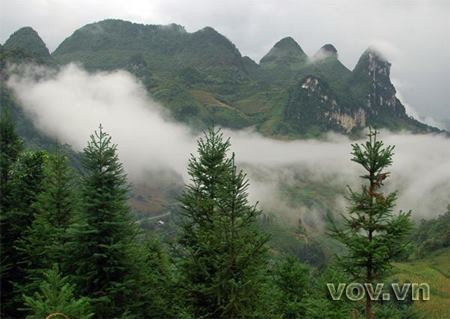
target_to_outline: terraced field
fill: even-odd
[[[445,249],[436,252],[426,258],[406,263],[396,263],[394,266],[394,277],[404,282],[429,283],[431,290],[431,296],[429,301],[419,301],[414,304],[419,309],[425,314],[426,318],[435,319],[441,319],[450,318],[450,249]]]

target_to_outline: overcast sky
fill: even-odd
[[[108,18],[118,18],[140,23],[153,24],[178,23],[191,32],[210,25],[229,38],[239,49],[243,55],[247,55],[257,61],[282,37],[291,36],[299,43],[307,54],[314,54],[324,43],[332,43],[338,49],[341,61],[348,67],[352,69],[363,51],[370,45],[377,45],[393,64],[391,75],[404,102],[410,104],[420,115],[433,117],[438,122],[450,121],[449,81],[450,71],[450,0],[291,0],[252,1],[236,0],[219,1],[207,0],[126,0],[0,0],[0,42],[4,43],[11,33],[23,26],[31,26],[38,32],[52,52],[68,35],[85,24]]]

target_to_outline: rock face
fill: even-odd
[[[383,106],[392,107],[396,107],[396,99],[395,97],[396,91],[390,80],[390,69],[391,65],[388,61],[383,61],[376,53],[372,52],[368,52],[368,63],[367,67],[368,73],[368,78],[370,79],[370,83],[373,89],[368,95],[368,108],[371,109],[382,108]]]
[[[362,55],[353,71],[347,71],[340,66],[337,57],[337,51],[332,45],[326,45],[319,50],[313,59],[313,65],[316,69],[312,68],[307,71],[317,72],[313,75],[307,75],[290,89],[283,120],[294,130],[304,134],[310,131],[323,131],[332,130],[344,133],[350,133],[361,129],[367,126],[384,127],[394,130],[401,128],[419,132],[437,132],[438,130],[427,126],[408,116],[403,105],[396,96],[396,90],[390,79],[390,70],[391,64],[377,51],[371,48],[367,49]]]
[[[396,96],[396,90],[390,79],[390,70],[391,64],[377,50],[370,48],[363,53],[353,71],[349,71],[339,62],[336,48],[328,44],[322,47],[312,59],[309,67],[303,70],[304,74],[297,83],[291,87],[284,115],[284,121],[295,131],[305,134],[310,131],[321,131],[332,130],[345,133],[357,131],[367,126],[384,127],[392,130],[405,129],[417,132],[438,132],[439,130],[428,126],[408,116],[402,103]]]
[[[366,125],[366,114],[364,110],[362,109],[358,109],[354,114],[338,113],[331,113],[330,118],[334,119],[335,120],[337,125],[344,129],[346,133],[347,133],[351,132],[354,128],[358,128],[365,127]]]
[[[351,82],[352,87],[354,94],[357,98],[361,99],[364,104],[371,122],[376,122],[380,120],[394,119],[396,118],[405,120],[409,119],[402,104],[396,96],[396,90],[390,79],[390,70],[391,64],[377,51],[372,48],[368,48],[363,54],[359,60],[353,72]]]
[[[365,110],[361,108],[353,109],[347,105],[341,103],[338,96],[334,93],[327,83],[314,76],[307,76],[295,87],[291,89],[285,113],[285,120],[301,132],[306,133],[312,129],[326,131],[331,130],[348,133],[355,128],[366,126],[366,114]]]

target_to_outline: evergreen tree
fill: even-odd
[[[42,181],[44,177],[44,168],[47,157],[46,153],[42,151],[27,151],[21,153],[11,169],[11,182],[10,180],[11,191],[8,209],[2,213],[2,237],[3,241],[2,246],[3,261],[6,266],[2,274],[2,298],[6,301],[2,305],[3,310],[11,317],[15,317],[19,316],[17,310],[20,305],[21,299],[20,293],[14,291],[24,283],[24,275],[22,265],[28,260],[16,246],[18,242],[22,237],[26,229],[32,224],[35,213],[34,205],[38,195],[42,190]]]
[[[0,115],[0,189],[0,208],[1,216],[3,216],[10,204],[11,188],[10,184],[11,178],[11,169],[23,148],[23,142],[16,132],[15,126],[10,114],[9,109],[3,108]]]
[[[248,318],[257,317],[258,307],[262,301],[263,274],[266,264],[266,251],[265,244],[268,238],[260,233],[256,224],[256,219],[261,212],[254,206],[249,205],[247,197],[248,181],[245,174],[236,168],[233,155],[228,155],[230,144],[219,131],[210,130],[198,143],[198,157],[191,156],[188,169],[191,180],[181,200],[183,218],[181,236],[179,240],[183,255],[181,266],[183,274],[183,286],[189,310],[195,318]]]
[[[145,239],[142,244],[135,246],[136,252],[132,254],[135,261],[134,264],[135,268],[133,272],[135,275],[138,286],[135,290],[136,298],[131,312],[144,318],[160,319],[173,318],[178,314],[178,306],[179,302],[175,294],[173,273],[171,267],[169,256],[161,244],[157,239]]]
[[[11,215],[9,212],[12,205],[12,200],[11,169],[14,165],[22,149],[23,145],[22,141],[16,133],[14,123],[12,120],[8,109],[2,108],[0,116],[0,238],[0,273],[1,279],[0,288],[2,293],[0,303],[2,305],[0,313],[2,317],[8,312],[8,305],[10,300],[12,300],[12,286],[10,282],[10,272],[13,262],[11,259],[12,252],[16,235],[8,231],[11,224]]]
[[[278,291],[277,302],[277,313],[284,319],[291,319],[300,318],[305,315],[305,298],[309,287],[309,269],[305,266],[297,261],[294,257],[290,256],[276,263],[273,273],[273,278],[275,286]]]
[[[305,298],[305,316],[300,318],[315,319],[324,319],[322,318],[336,319],[361,318],[357,314],[359,313],[355,308],[353,302],[349,301],[345,296],[345,294],[338,300],[333,300],[328,289],[327,284],[333,284],[337,287],[341,283],[349,282],[351,278],[348,274],[344,272],[340,266],[333,262],[322,269],[317,269],[313,271],[311,281],[310,288]]]
[[[124,171],[117,154],[117,145],[112,144],[111,137],[101,128],[91,136],[82,158],[83,172],[81,185],[79,222],[71,229],[72,239],[69,245],[70,256],[69,269],[77,285],[79,294],[91,298],[97,318],[116,318],[125,313],[136,301],[133,294],[137,284],[132,275],[134,246],[137,230],[132,220],[127,201],[128,188]]]
[[[38,195],[34,206],[36,214],[32,224],[26,231],[24,237],[19,240],[16,246],[23,254],[26,258],[25,262],[21,266],[24,270],[27,282],[21,287],[22,294],[32,295],[38,288],[44,271],[51,268],[53,264],[57,263],[61,265],[66,261],[67,254],[65,250],[68,237],[67,231],[70,225],[73,221],[74,213],[76,206],[76,197],[74,187],[74,176],[73,172],[69,166],[67,157],[59,152],[50,156],[48,162],[45,167],[45,176],[43,182],[43,191]]]
[[[26,317],[26,319],[41,319],[45,318],[64,319],[70,318],[83,319],[87,319],[93,316],[88,299],[84,297],[76,299],[73,285],[70,284],[67,277],[62,277],[57,268],[55,267],[43,273],[45,280],[41,281],[39,286],[39,290],[30,296],[24,295],[25,304],[25,308],[23,309],[29,313]]]
[[[348,254],[341,259],[342,266],[355,279],[363,283],[376,283],[390,266],[391,261],[403,251],[406,245],[404,240],[411,228],[410,213],[401,212],[395,216],[393,210],[397,196],[396,192],[390,193],[386,195],[382,193],[381,188],[385,179],[390,175],[384,170],[392,164],[392,159],[394,146],[385,147],[383,142],[377,139],[377,132],[370,130],[366,144],[352,144],[352,160],[364,168],[365,174],[360,177],[368,183],[363,185],[359,193],[350,189],[350,205],[348,217],[344,217],[344,224],[341,229],[334,225],[330,234],[339,241],[347,248]],[[370,319],[374,318],[372,303],[367,290],[365,308],[366,318]]]

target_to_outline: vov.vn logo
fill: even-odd
[[[327,283],[327,287],[330,295],[333,300],[341,300],[343,296],[352,301],[358,301],[366,298],[366,296],[372,300],[390,300],[392,297],[390,293],[384,290],[386,284],[382,283],[378,283],[374,285],[371,283],[361,283],[353,282],[349,284],[339,283],[337,286],[333,283]],[[410,296],[412,300],[430,300],[430,287],[428,283],[405,283],[401,285],[398,283],[393,283],[389,285],[394,295],[397,300],[405,300]]]

